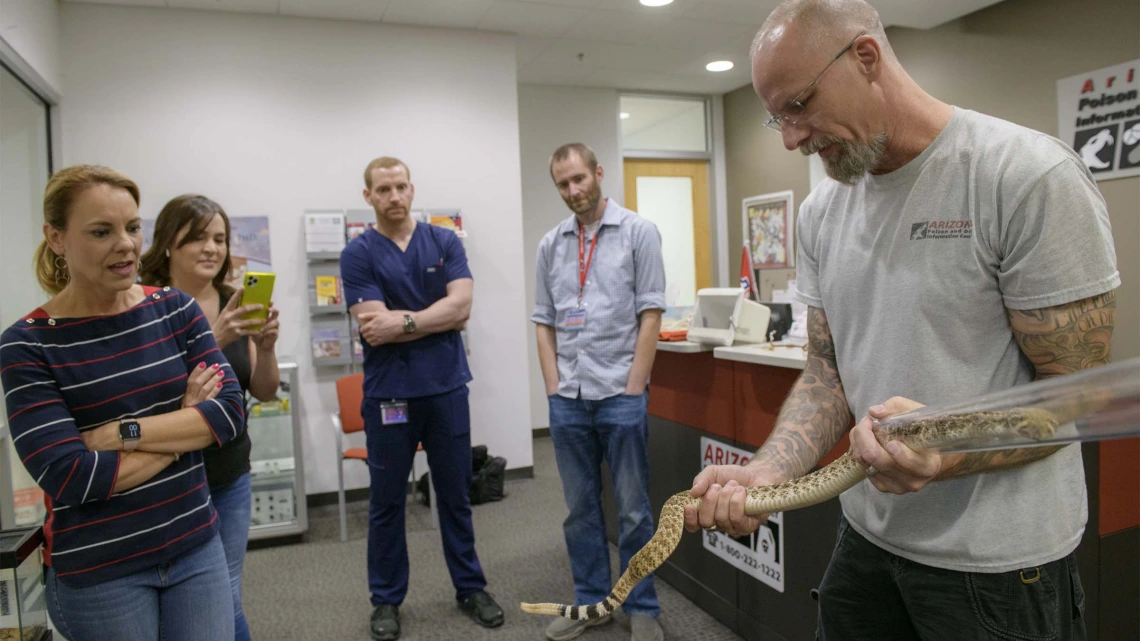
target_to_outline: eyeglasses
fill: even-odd
[[[799,101],[805,94],[814,87],[827,70],[850,50],[858,38],[864,36],[867,32],[860,32],[828,63],[820,73],[816,75],[810,83],[793,98],[787,102],[783,112],[772,116],[763,123],[767,128],[780,132],[784,123],[794,125],[802,119],[806,111],[806,106]]]

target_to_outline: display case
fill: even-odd
[[[0,529],[43,524],[46,513],[43,500],[43,493],[26,471],[14,449],[11,436],[6,425],[0,420]]]
[[[43,538],[42,526],[28,528],[0,530],[0,641],[47,641],[53,637],[48,625],[41,549]]]
[[[308,528],[305,494],[300,411],[296,404],[298,393],[297,363],[291,358],[279,358],[279,368],[281,379],[276,400],[268,402],[254,402],[248,410],[247,427],[251,442],[251,540],[303,534]]]

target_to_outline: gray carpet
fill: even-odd
[[[410,502],[408,509],[408,541],[411,570],[411,588],[401,611],[404,641],[542,641],[549,618],[523,614],[518,608],[519,601],[572,601],[573,587],[561,527],[566,511],[549,438],[538,438],[534,446],[535,479],[507,483],[508,497],[501,502],[473,507],[478,553],[489,583],[488,590],[506,611],[506,622],[501,628],[489,630],[478,627],[455,606],[453,591],[442,555],[439,533],[432,528],[428,508]],[[310,512],[310,531],[304,543],[252,550],[246,555],[243,603],[254,640],[369,640],[368,623],[371,611],[366,577],[366,502],[349,504],[349,542],[340,543],[336,505]],[[657,583],[662,609],[660,621],[668,639],[679,641],[734,641],[740,638],[659,579]],[[588,641],[628,641],[628,620],[619,613],[614,623],[590,629],[579,638]],[[616,581],[617,557],[615,549],[611,555]]]

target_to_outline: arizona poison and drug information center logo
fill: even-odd
[[[910,240],[959,239],[972,239],[973,222],[969,220],[936,220],[911,224]]]

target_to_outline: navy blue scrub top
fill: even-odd
[[[384,302],[390,310],[422,311],[446,296],[446,285],[453,280],[472,277],[462,243],[453,231],[419,222],[404,252],[393,241],[371,228],[350,242],[339,258],[346,305],[350,308],[363,301],[375,300]],[[377,399],[402,399],[429,396],[451,391],[472,380],[459,331],[454,330],[425,336],[411,342],[371,346],[361,336],[364,352],[364,396]]]

